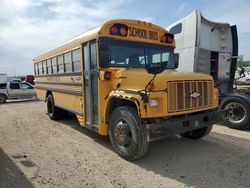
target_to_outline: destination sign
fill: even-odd
[[[128,35],[131,37],[136,37],[145,39],[154,40],[158,40],[158,32],[153,31],[140,28],[132,27],[128,27]]]

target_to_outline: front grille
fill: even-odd
[[[212,105],[212,89],[213,85],[211,80],[204,80],[202,81],[172,81],[168,82],[168,111],[171,112],[176,112],[194,109],[204,108],[208,107]]]

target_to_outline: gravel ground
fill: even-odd
[[[215,125],[210,135],[200,140],[189,140],[175,136],[151,143],[149,150],[145,157],[140,160],[133,162],[128,162],[116,155],[113,151],[108,138],[100,136],[79,126],[77,120],[73,117],[58,122],[50,120],[46,114],[46,107],[43,102],[31,101],[24,102],[10,102],[0,106],[0,188],[11,187],[84,187],[243,187],[250,188],[250,131],[238,131],[230,129],[226,127]]]

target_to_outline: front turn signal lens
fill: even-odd
[[[108,71],[107,70],[104,74],[104,79],[106,80],[110,80],[112,76],[112,73]]]

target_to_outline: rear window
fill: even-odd
[[[7,84],[3,83],[4,84],[0,84],[0,89],[5,89]]]
[[[171,28],[169,32],[173,34],[177,34],[182,32],[182,23],[180,23],[176,25]]]

